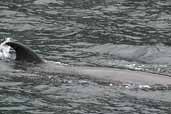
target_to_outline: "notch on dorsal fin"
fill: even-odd
[[[24,45],[20,43],[14,42],[7,42],[6,44],[10,46],[15,50],[16,54],[16,60],[21,61],[23,61],[35,63],[43,63],[44,61],[34,52],[29,48]]]

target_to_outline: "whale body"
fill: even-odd
[[[45,71],[59,73],[65,73],[71,75],[76,75],[85,78],[96,80],[101,80],[113,83],[114,82],[121,82],[125,83],[142,84],[154,85],[156,84],[167,85],[171,85],[171,77],[163,75],[156,74],[138,71],[134,71],[121,69],[112,68],[100,67],[87,67],[64,65],[58,65],[52,62],[46,62],[41,58],[34,52],[28,47],[20,43],[16,42],[10,42],[12,41],[6,43],[6,45],[8,45],[12,47],[15,50],[16,54],[16,61],[20,61],[29,62],[37,64],[39,64],[40,67],[34,69]]]

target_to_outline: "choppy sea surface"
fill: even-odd
[[[59,62],[75,66],[106,67],[123,69],[136,70],[145,72],[149,72],[171,76],[171,0],[0,0],[0,41],[3,42],[5,38],[9,37],[30,47],[43,58],[48,61]],[[144,88],[139,88],[128,85],[119,86],[108,83],[100,83],[87,79],[83,79],[69,75],[60,74],[46,71],[45,72],[29,70],[27,65],[20,64],[12,60],[1,57],[0,64],[0,113],[5,114],[56,114],[60,113],[65,114],[171,114],[171,88],[166,88],[159,86],[152,89]]]

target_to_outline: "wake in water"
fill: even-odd
[[[11,41],[11,38],[6,38],[6,40],[0,44],[0,60],[4,60],[15,59],[15,55],[12,53],[14,52],[11,48],[10,46],[4,44],[7,42]]]

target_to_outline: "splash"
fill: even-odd
[[[10,59],[11,58],[11,54],[10,53],[11,47],[6,45],[5,44],[10,41],[11,41],[11,38],[6,38],[6,40],[0,44],[0,59],[3,60]]]

